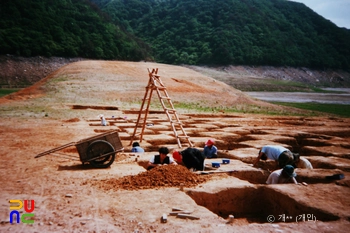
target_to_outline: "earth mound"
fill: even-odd
[[[95,183],[96,185],[105,190],[110,190],[125,189],[129,190],[144,189],[156,188],[163,187],[192,187],[205,182],[210,178],[208,177],[199,175],[191,172],[185,167],[181,165],[170,165],[166,166],[159,166],[147,171],[140,173],[141,174],[127,176],[117,179],[113,178],[102,182]]]

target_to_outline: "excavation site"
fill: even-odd
[[[313,114],[298,109],[283,107],[255,99],[223,83],[185,67],[145,62],[89,61],[78,61],[62,67],[34,85],[0,99],[1,117],[0,125],[1,155],[0,171],[1,197],[0,232],[220,232],[348,232],[350,225],[350,119],[327,114]],[[277,145],[282,146],[308,160],[314,169],[295,168],[297,184],[266,184],[271,173],[276,170],[276,162],[272,160],[259,160],[254,167],[260,149],[266,145]],[[149,163],[162,146],[169,149],[168,157],[172,159],[174,150],[181,151],[190,147],[203,151],[208,138],[214,141],[217,148],[217,158],[205,158],[203,170],[189,169],[182,163],[159,166],[148,170]],[[35,203],[30,213],[28,206],[12,206],[13,199],[19,203],[32,199]],[[144,152],[132,152],[132,143],[137,141]],[[18,207],[19,221],[9,213]]]

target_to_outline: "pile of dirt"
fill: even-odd
[[[208,176],[202,176],[198,174],[193,173],[185,167],[181,165],[174,166],[171,165],[167,166],[159,166],[147,171],[141,173],[136,175],[126,176],[118,179],[112,178],[114,179],[104,180],[93,184],[98,186],[104,190],[112,190],[125,189],[129,190],[144,189],[156,188],[163,187],[193,187],[199,184],[206,182],[209,178]]]

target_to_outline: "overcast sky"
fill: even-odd
[[[320,15],[336,24],[339,27],[344,27],[348,29],[350,29],[350,0],[293,0],[291,1],[304,3],[307,6]]]

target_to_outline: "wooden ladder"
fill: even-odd
[[[135,138],[139,136],[140,143],[142,142],[148,114],[149,114],[149,109],[153,92],[156,91],[159,99],[164,111],[167,116],[170,123],[179,147],[182,148],[181,139],[187,140],[189,144],[189,148],[193,146],[189,138],[190,138],[186,133],[180,120],[175,109],[173,104],[164,84],[162,82],[158,73],[158,68],[151,70],[148,69],[149,75],[149,80],[143,100],[139,113],[138,117],[131,140],[130,145],[132,144]],[[138,130],[141,125],[141,132],[138,133]]]

